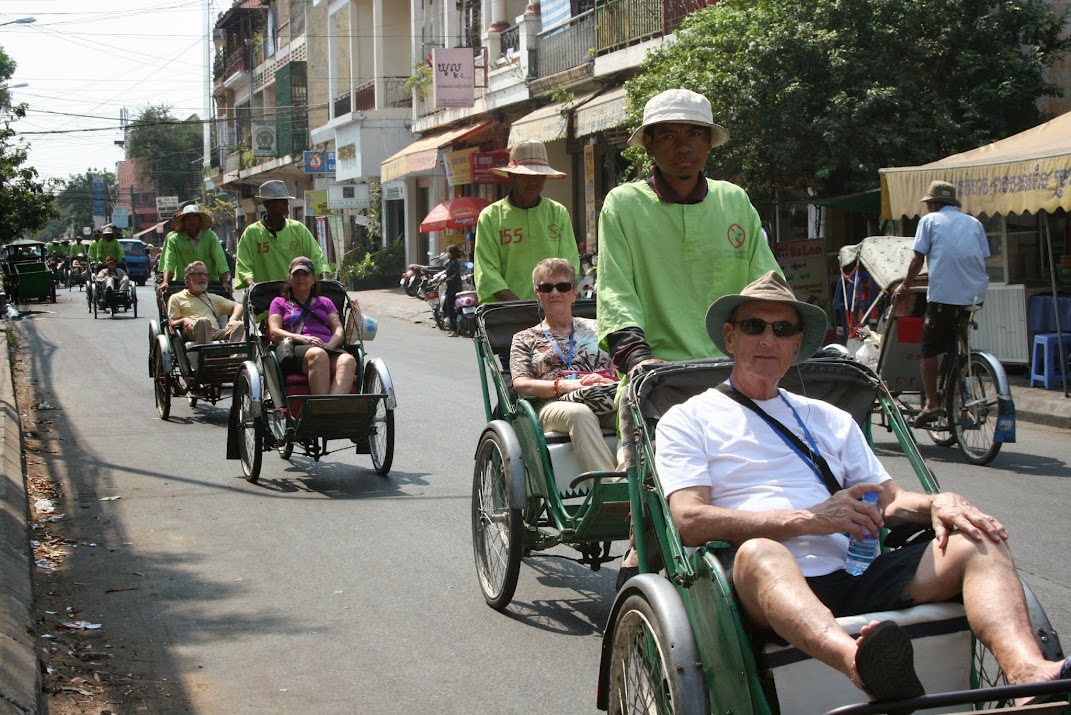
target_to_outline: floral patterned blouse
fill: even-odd
[[[564,372],[568,370],[584,372],[593,372],[611,367],[610,356],[599,348],[595,320],[573,317],[572,341],[569,332],[560,333],[548,330],[544,332],[540,325],[529,328],[514,335],[510,355],[510,372],[512,378],[525,377],[536,379],[552,380],[569,377]],[[570,354],[570,341],[572,345],[572,363],[567,365]]]

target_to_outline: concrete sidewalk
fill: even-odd
[[[1029,376],[1016,373],[1008,376],[1018,422],[1038,424],[1067,429],[1071,429],[1071,399],[1065,398],[1061,389],[1029,388]],[[358,299],[363,311],[374,317],[389,316],[413,322],[432,324],[431,312],[424,301],[406,295],[402,287],[387,289],[351,292],[350,296]]]

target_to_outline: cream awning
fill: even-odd
[[[1071,113],[1066,113],[1046,123],[994,143],[920,166],[884,168],[880,170],[882,187],[882,214],[884,218],[914,217],[924,208],[919,200],[925,195],[930,183],[936,179],[954,183],[964,212],[974,215],[1018,214],[1045,211],[1051,213],[1060,207],[1071,211]]]
[[[624,86],[619,86],[593,99],[575,112],[574,119],[574,136],[580,137],[615,128],[623,125],[627,118],[627,96]]]
[[[521,141],[532,140],[547,142],[566,138],[567,134],[570,112],[587,102],[594,96],[593,92],[566,101],[545,106],[530,113],[513,122],[510,131],[508,146],[511,147]]]
[[[491,124],[491,120],[485,120],[473,125],[457,128],[419,139],[381,163],[381,182],[387,182],[411,174],[430,171],[436,169],[440,149],[484,129]]]

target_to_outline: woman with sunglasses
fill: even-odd
[[[536,265],[532,277],[537,302],[544,317],[539,324],[515,334],[511,347],[510,366],[513,386],[520,397],[537,397],[537,413],[543,430],[568,433],[579,462],[585,471],[612,471],[616,469],[616,460],[603,439],[602,428],[614,429],[616,422],[616,411],[597,416],[586,404],[559,400],[565,395],[586,386],[617,383],[607,375],[611,374],[609,356],[599,348],[595,320],[573,317],[572,309],[576,299],[576,269],[570,261],[559,258],[548,258]]]
[[[355,357],[341,349],[344,339],[344,331],[336,307],[330,299],[319,294],[312,260],[303,256],[292,259],[289,268],[289,278],[280,296],[274,298],[269,308],[268,324],[271,340],[277,344],[288,338],[293,341],[293,355],[280,363],[285,373],[301,372],[307,375],[311,394],[348,394],[352,391],[356,365]]]

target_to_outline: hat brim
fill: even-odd
[[[548,166],[535,165],[537,166],[519,165],[510,167],[499,167],[491,169],[491,172],[499,176],[507,177],[511,174],[534,176],[543,176],[549,179],[564,179],[567,175]]]
[[[734,294],[717,299],[709,308],[706,317],[706,327],[709,336],[720,352],[728,356],[723,333],[723,326],[738,306],[753,301],[760,301],[792,306],[798,311],[803,325],[803,337],[797,357],[792,364],[797,364],[810,358],[821,346],[825,339],[828,323],[828,319],[824,310],[820,307],[799,301],[775,301]]]
[[[213,225],[214,221],[213,217],[209,214],[205,212],[190,212],[177,214],[171,221],[171,228],[177,231],[181,228],[182,219],[183,219],[187,216],[197,215],[201,217],[202,221],[201,229],[205,230],[209,228]]]
[[[950,199],[945,197],[926,196],[919,200],[922,203],[933,202],[960,207],[961,207],[961,202],[957,199]]]
[[[257,194],[254,199],[263,203],[268,201],[277,200],[295,200],[296,197],[287,195],[285,196],[273,196],[267,197]]]
[[[660,119],[659,121],[642,125],[633,132],[628,141],[628,146],[640,147],[644,147],[643,140],[644,129],[649,126],[654,126],[658,124],[669,123],[692,124],[690,125],[709,127],[712,129],[712,141],[711,148],[720,146],[728,142],[730,138],[728,131],[720,125],[688,120]]]

